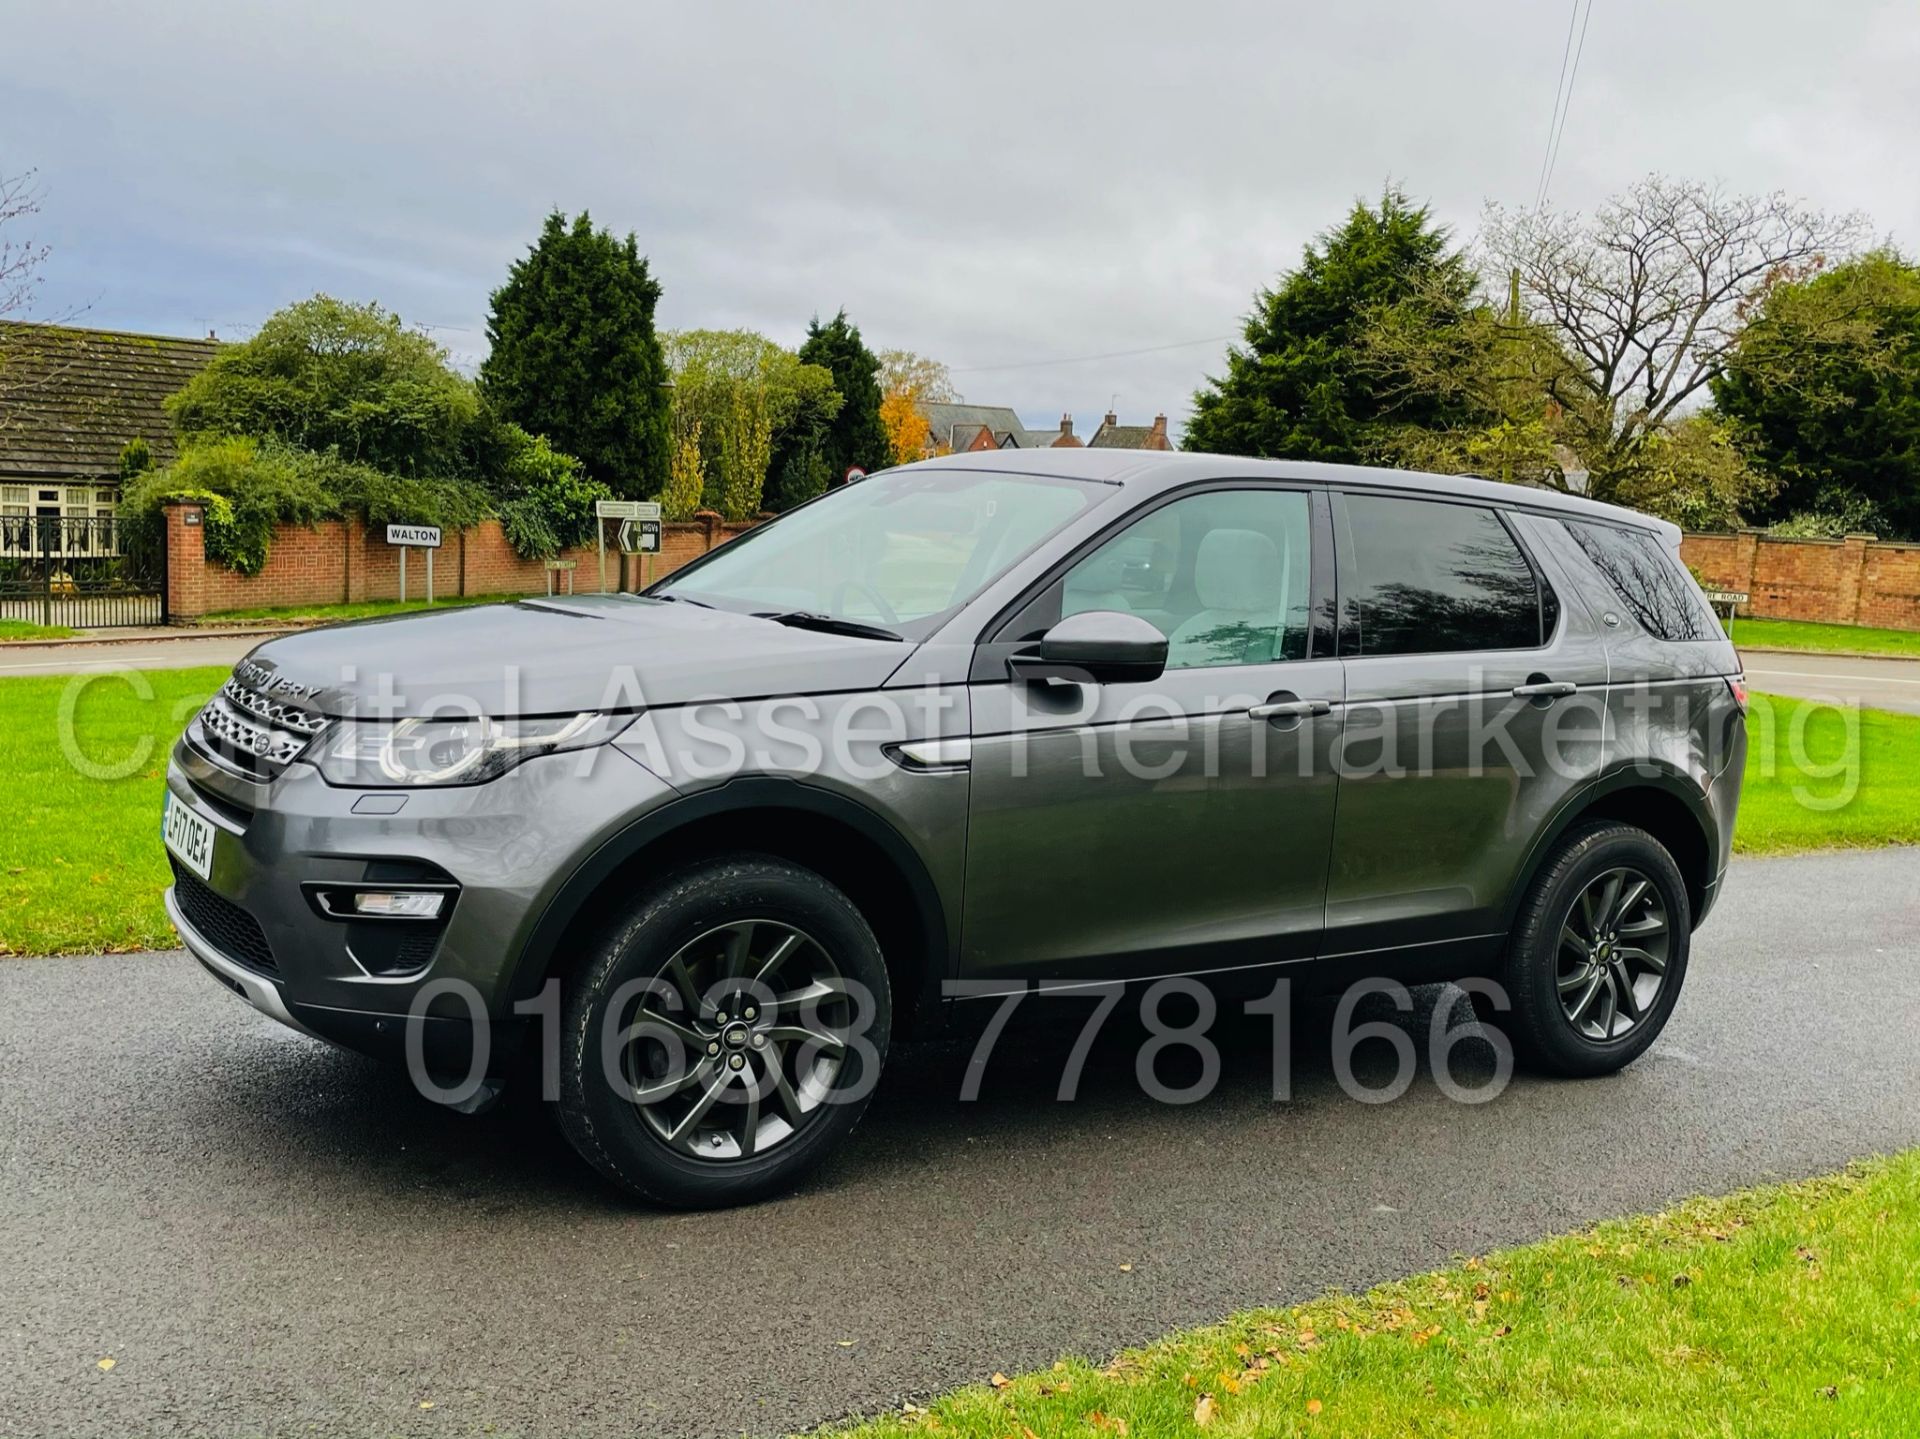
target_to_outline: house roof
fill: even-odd
[[[1024,448],[1051,442],[1048,438],[1031,436],[1012,407],[920,402],[918,408],[929,424],[935,442],[959,449],[982,428],[992,431],[996,438],[1010,434],[1017,446]]]
[[[1102,425],[1088,442],[1089,448],[1103,448],[1143,450],[1155,447],[1151,443],[1154,429],[1148,425]]]
[[[83,480],[117,477],[122,447],[137,436],[151,445],[156,463],[167,463],[174,455],[171,429],[162,402],[213,360],[220,342],[18,322],[0,322],[0,478]]]

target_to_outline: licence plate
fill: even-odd
[[[163,815],[162,836],[167,849],[203,880],[209,879],[213,851],[215,826],[186,806],[171,791],[167,795]]]

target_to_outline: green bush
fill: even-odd
[[[126,489],[119,513],[135,534],[149,534],[161,521],[161,507],[169,501],[197,501],[206,506],[205,549],[207,557],[244,575],[257,575],[265,564],[276,524],[310,525],[351,512],[362,514],[370,525],[393,523],[433,524],[452,529],[467,528],[494,513],[495,502],[484,488],[469,481],[412,479],[385,474],[367,466],[277,442],[230,436],[189,441],[171,466],[139,475]]]
[[[596,502],[614,497],[607,486],[588,477],[577,458],[554,449],[544,436],[531,435],[515,424],[502,425],[496,486],[500,499],[498,511],[510,544],[524,557],[550,558],[562,550],[584,546],[595,538]]]

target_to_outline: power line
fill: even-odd
[[[949,373],[956,374],[992,372],[1029,369],[1123,358],[1208,344],[1225,343],[1242,337],[1235,335],[1209,337],[1106,353],[988,366],[952,367]]]
[[[1552,176],[1570,108],[1570,104],[1584,47],[1584,42],[1591,16],[1594,0],[1586,0],[1586,7],[1581,19],[1578,38],[1573,51],[1571,64],[1566,71],[1565,94],[1559,109],[1559,124],[1552,136],[1540,190],[1536,200],[1536,209],[1543,205],[1549,190]],[[1576,8],[1580,0],[1575,0]]]
[[[1535,208],[1539,208],[1544,193],[1549,162],[1556,130],[1558,125],[1567,67],[1572,48],[1576,21],[1578,17],[1580,0],[1572,0],[1567,35],[1563,47],[1562,63],[1556,85],[1539,176],[1537,180]]]

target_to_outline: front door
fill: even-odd
[[[1330,530],[1324,494],[1296,487],[1212,486],[1161,500],[1055,577],[1002,632],[1002,639],[1032,639],[1065,613],[1124,609],[1148,620],[1169,637],[1168,669],[1151,682],[1069,685],[990,678],[974,687],[972,780],[963,923],[963,971],[968,979],[1095,981],[1221,970],[1312,956],[1322,928],[1336,785],[1332,762],[1342,700],[1342,666],[1332,654]]]

